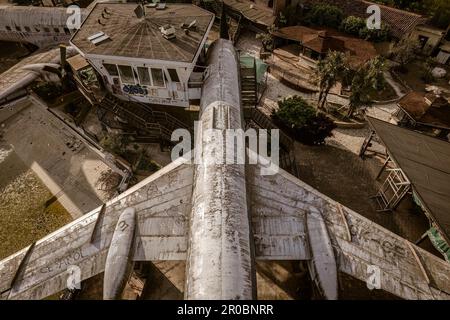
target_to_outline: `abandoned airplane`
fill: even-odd
[[[380,269],[380,289],[406,299],[450,299],[450,264],[414,245],[325,196],[283,170],[273,175],[262,175],[261,170],[268,164],[262,158],[257,165],[218,164],[208,150],[214,147],[215,139],[196,139],[205,155],[202,164],[193,164],[181,157],[104,205],[0,262],[0,290],[2,299],[41,299],[66,289],[69,267],[76,266],[81,270],[81,281],[104,272],[104,299],[118,299],[136,261],[186,260],[185,299],[255,299],[255,260],[289,260],[308,261],[311,278],[324,299],[338,299],[338,273],[344,273],[366,282],[368,268],[375,266]],[[208,74],[202,88],[200,121],[205,129],[212,128],[223,131],[242,127],[243,111],[240,94],[237,52],[230,41],[219,39],[208,50]]]

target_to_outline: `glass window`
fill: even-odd
[[[26,32],[30,32],[31,31],[30,27],[24,26],[26,27],[24,27]]]
[[[34,28],[36,32],[40,32],[40,29],[37,27]]]
[[[18,26],[16,26],[15,29],[20,32],[21,30],[22,29]]]
[[[44,29],[44,32],[49,33],[50,31],[50,29],[46,27],[42,28]]]
[[[117,68],[115,64],[105,64],[107,63],[103,64],[104,68],[106,69],[110,76],[118,76],[118,73]]]
[[[54,32],[59,33],[59,28],[54,28],[54,30],[53,28]]]
[[[6,30],[9,31],[11,31],[11,27],[10,26],[6,26]]]
[[[153,86],[160,87],[165,87],[164,77],[163,74],[163,70],[161,69],[156,69],[152,68],[151,71],[151,73],[153,81]]]
[[[70,30],[68,28],[64,28],[64,30],[65,34],[70,35]]]
[[[168,69],[169,74],[172,82],[180,82],[176,69]]]
[[[137,68],[140,82],[141,85],[144,85],[151,86],[151,80],[148,68],[146,67],[139,67]]]
[[[134,76],[133,75],[133,71],[131,67],[130,66],[126,66],[120,65],[118,66],[120,77],[123,83],[135,84]]]

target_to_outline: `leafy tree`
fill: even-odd
[[[450,1],[446,0],[429,0],[427,4],[427,8],[429,12],[431,12],[432,17],[431,19],[431,23],[440,28],[446,29],[449,27],[450,23]]]
[[[416,52],[420,49],[419,41],[408,38],[404,38],[398,43],[397,43],[391,52],[394,60],[399,63],[401,68],[404,68],[406,64],[414,60],[416,56]]]
[[[280,17],[279,22],[280,22],[280,26],[288,26],[299,25],[303,22],[304,16],[302,8],[296,5],[289,5],[284,8],[280,13]]]
[[[353,35],[366,40],[375,41],[384,41],[388,40],[390,33],[390,28],[386,24],[382,24],[380,29],[368,29],[367,27],[366,20],[362,18],[353,16],[350,16],[343,20],[340,26],[340,30],[348,34]]]
[[[324,4],[318,4],[313,6],[311,10],[306,14],[305,19],[306,23],[318,26],[327,26],[333,28],[338,28],[344,18],[344,14],[342,10],[336,6]]]
[[[274,47],[273,37],[271,33],[275,31],[277,28],[274,26],[276,25],[272,25],[268,28],[268,32],[264,33],[258,33],[256,36],[256,38],[261,40],[263,47],[265,51],[271,51],[275,48]]]
[[[390,36],[390,27],[382,22],[380,29],[368,29],[367,26],[366,26],[359,31],[359,37],[363,39],[376,42],[380,42],[389,40]]]
[[[319,145],[324,143],[326,138],[332,135],[332,131],[336,126],[332,120],[322,114],[317,114],[315,109],[299,96],[288,97],[278,102],[279,109],[272,114],[273,121],[294,136],[300,142],[311,145]]]
[[[384,61],[381,57],[376,57],[363,65],[354,73],[351,84],[351,91],[349,107],[347,116],[351,117],[358,108],[365,107],[372,105],[371,93],[375,90],[379,91],[384,89],[385,83],[383,72],[384,66]]]
[[[351,16],[349,16],[343,20],[339,28],[342,31],[348,34],[356,36],[359,36],[360,32],[360,30],[365,28],[366,26],[366,20],[363,19],[359,17]]]
[[[319,61],[314,75],[319,86],[319,90],[318,109],[323,110],[327,101],[327,97],[331,89],[339,82],[343,82],[346,78],[350,70],[346,55],[344,53],[336,51],[330,51],[325,58]]]

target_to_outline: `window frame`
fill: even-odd
[[[176,68],[169,68],[167,69],[171,82],[176,83],[181,83],[181,81]],[[174,72],[177,79],[177,81],[174,80],[172,75],[171,72],[172,71]]]
[[[103,68],[105,69],[110,77],[117,77],[121,76],[119,74],[118,68],[116,64],[108,63],[102,63]],[[107,66],[113,66],[115,68],[116,72],[116,74],[112,74],[111,75],[110,70],[107,69],[109,68],[105,66],[109,65]]]
[[[156,88],[165,88],[167,87],[166,80],[163,68],[150,68],[150,72],[152,80],[152,86]],[[155,83],[155,79],[153,75],[153,70],[157,70],[161,72],[161,77],[163,84],[162,86],[156,85]]]
[[[146,67],[138,66],[137,69],[139,84],[143,86],[146,86],[153,87],[153,79],[151,73],[150,68]],[[143,82],[141,78],[141,74],[140,70],[146,70],[146,73],[148,77],[149,81],[149,83],[148,84]]]
[[[119,77],[123,85],[124,84],[128,84],[135,85],[136,83],[136,81],[134,73],[133,67],[129,65],[117,65],[118,73],[119,73]],[[132,79],[133,77],[133,82],[124,81],[122,74],[121,67],[130,68]]]

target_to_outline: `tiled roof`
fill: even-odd
[[[405,112],[417,122],[434,126],[446,128],[450,128],[450,106],[448,102],[445,98],[439,97],[431,94],[427,95],[417,92],[410,92],[401,99],[398,104]],[[430,102],[428,104],[426,100]]]
[[[425,23],[428,19],[418,14],[366,1],[362,0],[304,0],[300,2],[308,7],[312,7],[313,5],[322,3],[336,6],[342,9],[346,16],[355,16],[363,18],[367,18],[371,15],[367,13],[367,8],[371,5],[375,4],[379,6],[381,10],[381,18],[384,23],[390,26],[392,36],[400,39],[411,32],[417,25]]]
[[[303,46],[325,55],[329,51],[338,51],[350,53],[349,54],[350,63],[354,66],[365,62],[377,56],[377,52],[374,46],[370,42],[344,34],[333,29],[327,28],[316,28],[301,26],[293,26],[282,28],[273,32],[274,36],[290,40],[298,41]]]

